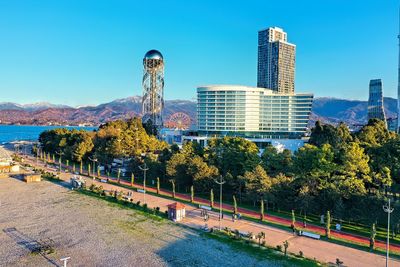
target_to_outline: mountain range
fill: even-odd
[[[140,116],[141,110],[141,96],[136,96],[116,100],[95,106],[72,107],[64,105],[56,105],[46,102],[22,105],[14,103],[6,102],[0,103],[0,124],[18,124],[41,125],[98,125],[111,120],[128,118],[135,116]],[[336,124],[342,121],[350,125],[357,125],[366,123],[367,119],[367,101],[341,99],[325,97],[314,99],[310,124],[312,125],[317,119],[325,123]],[[196,119],[196,102],[188,100],[165,100],[164,118],[167,122],[172,114],[180,112],[186,113],[194,124]],[[384,98],[384,105],[387,117],[390,118],[396,117],[397,107],[397,100],[392,98]]]

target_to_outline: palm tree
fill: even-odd
[[[258,233],[257,237],[259,246],[261,246],[261,239],[265,239],[265,232],[261,231],[263,232]]]
[[[285,257],[287,254],[287,250],[289,246],[289,244],[287,240],[286,239],[283,243],[284,247],[284,253]]]

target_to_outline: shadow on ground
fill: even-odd
[[[54,260],[50,259],[47,255],[53,251],[53,247],[54,243],[51,239],[43,240],[36,240],[26,235],[14,227],[10,227],[12,228],[7,228],[3,229],[3,232],[12,239],[20,246],[26,249],[31,253],[40,255],[44,258],[51,264],[55,266],[59,266]]]

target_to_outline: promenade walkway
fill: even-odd
[[[257,223],[244,219],[232,221],[230,215],[225,215],[223,220],[221,221],[222,227],[227,227],[245,232],[251,232],[256,234],[262,231],[266,233],[266,243],[271,246],[281,245],[287,239],[289,243],[288,251],[298,254],[301,250],[307,258],[315,258],[319,261],[329,263],[335,263],[337,258],[344,262],[344,266],[369,266],[374,267],[381,266],[385,266],[385,257],[380,255],[344,246],[321,240],[316,240],[305,237],[293,235],[291,232],[279,229],[266,225]],[[164,189],[160,191],[160,196],[145,194],[145,201],[150,208],[159,207],[161,211],[166,211],[168,203],[169,204],[180,199],[190,201],[190,196],[183,194],[176,194],[177,199],[173,200],[161,196],[163,195],[171,197],[173,193]],[[186,205],[187,216],[182,223],[193,228],[200,228],[204,227],[205,223],[198,205]],[[101,185],[106,190],[121,191],[125,193],[132,192],[134,202],[141,201],[143,204],[144,198],[144,194],[132,189],[128,189],[120,186],[108,183],[102,183],[98,180],[93,181],[90,177],[85,177],[89,187],[93,183],[97,185]],[[354,235],[332,231],[332,235],[357,242],[364,243],[367,239]],[[210,218],[207,222],[209,228],[219,226],[219,214],[213,211],[208,214],[210,214]],[[275,216],[267,215],[265,219],[285,225],[290,225],[291,221],[286,219]],[[259,214],[253,211],[239,208],[238,211],[242,214],[254,218],[259,218]],[[312,231],[324,234],[324,228],[308,224],[307,229]],[[60,178],[68,182],[72,174],[66,173],[62,173]],[[200,198],[195,198],[195,202],[209,205],[209,201]],[[390,259],[391,266],[400,266],[400,260],[394,259]],[[156,188],[146,187],[147,192],[156,192]],[[224,204],[223,208],[227,210],[232,210],[232,206]],[[135,184],[136,188],[142,189],[143,185]],[[121,180],[121,184],[130,185],[130,183]],[[35,159],[28,162],[35,165]],[[45,168],[43,164],[39,162],[39,167]],[[392,248],[400,250],[399,246],[393,246]],[[383,242],[377,242],[379,246],[382,246]],[[297,226],[302,227],[302,225]]]

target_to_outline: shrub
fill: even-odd
[[[142,206],[145,211],[147,211],[148,207],[147,203],[144,203],[143,206]]]
[[[286,239],[283,243],[284,247],[284,253],[285,257],[287,254],[287,250],[289,246],[289,243]]]
[[[90,191],[94,192],[96,187],[95,184],[91,184],[89,188]]]
[[[141,202],[139,201],[137,201],[136,205],[139,206],[140,206]]]
[[[304,257],[304,255],[302,251],[299,251],[299,257],[302,258]]]
[[[118,201],[122,200],[123,196],[122,192],[118,192],[116,195],[116,197],[117,201]]]
[[[276,248],[276,250],[281,252],[282,250],[282,246],[281,245],[277,245]]]
[[[239,230],[236,229],[234,232],[234,238],[238,240],[241,238]]]

